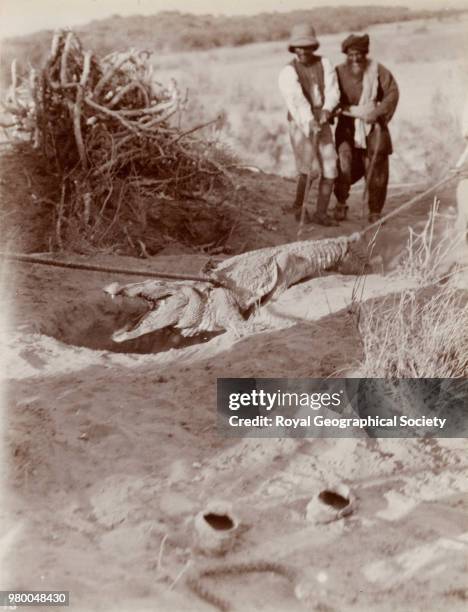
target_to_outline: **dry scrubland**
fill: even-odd
[[[224,24],[218,34],[206,25],[207,45],[220,45],[207,50],[171,53],[163,48],[154,50],[160,42],[157,33],[150,37],[147,24],[136,18],[123,19],[115,17],[114,21],[92,22],[87,30],[79,33],[85,48],[96,49],[100,57],[113,50],[126,50],[130,47],[153,49],[153,60],[156,71],[155,78],[164,83],[175,77],[182,89],[189,89],[189,105],[180,120],[183,126],[189,127],[221,115],[223,119],[222,128],[217,134],[239,157],[267,171],[289,176],[294,175],[294,166],[288,139],[284,105],[276,85],[279,70],[293,57],[286,50],[285,40],[246,44],[241,41],[231,41]],[[459,120],[465,93],[468,87],[468,13],[442,17],[381,24],[365,28],[371,34],[371,55],[391,69],[398,81],[401,91],[400,104],[392,123],[395,152],[392,159],[392,182],[418,181],[440,175],[455,161],[461,150]],[[42,32],[28,37],[8,40],[2,45],[1,78],[5,84],[11,59],[17,56],[21,75],[30,61],[34,65],[42,64],[49,48],[52,32]],[[181,48],[198,44],[193,38],[204,29],[195,18],[168,14],[168,27]],[[344,60],[340,50],[340,44],[346,33],[320,35],[321,51],[336,64]],[[257,25],[252,25],[252,37],[260,38],[269,36]],[[274,36],[285,36],[285,26],[274,21]],[[361,22],[385,18],[359,13]],[[337,24],[325,20],[327,32]],[[242,46],[223,47],[223,43]]]
[[[392,161],[392,182],[417,181],[440,175],[455,161],[462,149],[459,120],[465,92],[468,86],[468,16],[380,25],[368,28],[371,38],[371,55],[391,69],[398,81],[401,91],[401,101],[392,124],[395,152]],[[225,117],[225,126],[220,136],[243,158],[267,171],[288,175],[295,173],[287,135],[284,106],[277,87],[278,72],[292,57],[285,49],[286,43],[282,41],[197,52],[155,56],[155,64],[162,80],[174,76],[182,86],[189,88],[190,104],[183,121],[187,125],[221,114]],[[346,33],[321,36],[321,52],[336,63],[344,60],[339,45]]]

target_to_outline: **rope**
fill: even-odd
[[[428,195],[430,193],[451,180],[459,173],[459,169],[454,171],[450,171],[451,173],[443,178],[435,184],[426,189],[424,192],[415,196],[375,222],[369,225],[358,233],[363,236],[369,231],[381,226],[386,221],[405,209],[411,206]]]
[[[312,184],[317,177],[312,175],[312,171],[309,167],[309,171],[307,174],[307,180],[305,188],[301,211],[300,221],[297,233],[297,240],[301,237],[303,230],[306,216],[307,208],[307,204],[311,189]],[[318,146],[319,132],[314,131],[312,134],[312,149],[316,159],[319,159]]]
[[[311,187],[313,182],[312,173],[308,171],[306,182],[301,210],[300,221],[297,233],[298,241],[302,234],[305,221],[306,214],[307,208],[307,203],[310,193]]]
[[[369,166],[368,170],[365,177],[365,186],[362,197],[362,206],[361,217],[364,217],[364,211],[368,202],[369,190],[370,182],[373,176],[378,154],[379,152],[382,134],[382,129],[378,121],[375,125],[375,128],[377,136],[375,147]]]
[[[178,280],[187,280],[210,283],[217,286],[221,285],[218,281],[212,278],[204,276],[171,274],[169,273],[141,270],[136,270],[85,264],[74,262],[61,262],[56,260],[38,257],[37,256],[18,253],[8,253],[0,252],[0,257],[7,260],[44,265],[55,267],[80,270],[129,275]]]
[[[264,573],[268,572],[275,573],[285,578],[289,581],[293,588],[296,586],[297,573],[291,566],[280,563],[260,559],[256,561],[241,563],[230,563],[223,565],[206,567],[201,569],[197,572],[193,572],[187,579],[187,583],[191,590],[202,599],[216,608],[221,612],[230,612],[232,609],[230,602],[216,594],[202,583],[202,579],[224,576],[228,577],[230,576],[256,572]]]

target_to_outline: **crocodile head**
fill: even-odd
[[[193,335],[193,331],[200,324],[203,314],[203,309],[206,303],[206,287],[198,287],[196,282],[189,285],[179,282],[171,282],[151,280],[122,286],[115,283],[107,286],[103,290],[113,298],[121,297],[146,300],[149,309],[135,320],[129,322],[122,328],[114,332],[112,336],[113,341],[120,343],[168,327],[174,327],[180,329],[183,336],[186,329]]]

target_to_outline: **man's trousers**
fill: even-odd
[[[370,178],[368,175],[373,153],[366,149],[354,148],[349,142],[345,141],[338,146],[338,176],[335,181],[334,192],[339,203],[344,206],[348,198],[351,186],[364,176],[368,182],[368,198],[369,212],[380,214],[385,203],[389,176],[389,159],[387,154],[377,154]]]

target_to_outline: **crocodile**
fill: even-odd
[[[150,280],[121,286],[115,282],[103,289],[113,297],[122,296],[133,298],[142,298],[147,301],[149,310],[137,321],[115,332],[112,337],[115,342],[123,342],[165,327],[175,327],[186,338],[200,333],[232,330],[240,335],[245,328],[249,314],[255,305],[263,304],[277,297],[295,283],[333,271],[344,274],[361,274],[368,269],[367,247],[358,233],[333,239],[299,241],[287,244],[250,251],[227,259],[209,269],[205,267],[206,281],[180,281]]]
[[[179,330],[184,337],[191,337],[204,332],[215,332],[233,330],[237,335],[246,321],[241,314],[234,293],[221,287],[217,287],[209,282],[203,282],[183,281],[171,282],[164,280],[150,280],[123,286],[113,283],[103,289],[112,297],[121,296],[129,298],[138,298],[146,300],[149,309],[140,318],[113,333],[112,338],[114,342],[124,342],[169,326]]]

